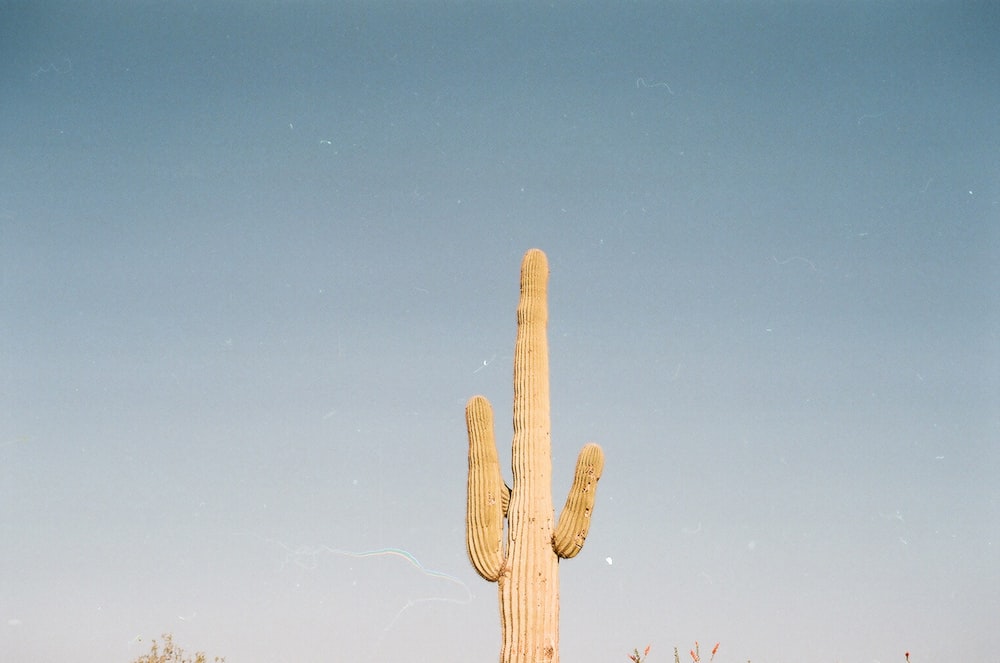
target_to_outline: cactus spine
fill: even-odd
[[[514,365],[514,433],[512,451],[513,486],[509,489],[502,479],[494,437],[492,406],[484,396],[474,396],[467,404],[466,415],[469,443],[469,463],[466,528],[467,549],[472,564],[485,580],[498,583],[502,636],[501,663],[558,663],[558,628],[559,609],[558,558],[573,558],[582,548],[589,528],[597,484],[605,463],[601,448],[592,442],[584,446],[577,459],[574,480],[558,523],[553,525],[554,514],[551,493],[551,464],[548,353],[546,333],[548,264],[544,252],[534,248],[526,253],[522,261]],[[504,542],[504,518],[508,525]]]

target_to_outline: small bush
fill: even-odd
[[[207,663],[208,660],[204,652],[196,652],[193,658],[186,656],[183,650],[178,646],[174,644],[171,634],[162,634],[162,646],[154,639],[149,653],[138,657],[131,663]],[[221,657],[214,657],[214,663],[224,663],[225,659]]]

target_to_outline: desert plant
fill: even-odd
[[[628,655],[629,659],[635,663],[643,663],[648,654],[652,645],[647,645],[642,655],[639,654],[639,649],[635,648],[633,654]]]
[[[589,529],[596,488],[605,461],[601,447],[592,443],[585,445],[578,456],[573,483],[558,522],[553,526],[554,514],[551,493],[551,459],[548,354],[546,333],[548,264],[545,254],[536,248],[525,253],[521,268],[514,365],[513,439],[512,450],[513,484],[508,488],[501,475],[494,435],[492,406],[484,396],[473,396],[465,407],[469,442],[466,531],[467,552],[475,569],[485,580],[498,583],[502,637],[500,663],[558,663],[559,558],[573,558],[582,548]],[[504,543],[504,519],[508,524]]]
[[[689,652],[692,659],[693,663],[701,663],[700,654],[700,646],[698,641],[695,641],[695,647]],[[718,641],[711,651],[710,663],[714,660],[714,657],[719,649],[720,643]],[[674,649],[675,663],[680,663],[678,648],[675,645]]]
[[[152,642],[150,653],[138,657],[132,663],[207,663],[207,656],[202,652],[196,652],[193,658],[186,656],[183,650],[173,642],[172,635],[168,633],[162,635],[163,642],[161,647],[154,638]],[[225,659],[221,657],[214,657],[214,663],[224,663]]]

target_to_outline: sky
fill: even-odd
[[[877,662],[981,660],[1000,647],[1000,252],[1000,13],[990,2],[695,3],[255,2],[7,3],[0,6],[0,661],[129,663],[166,632],[183,648],[241,663],[383,660],[448,663],[499,658],[497,588],[476,576],[465,551],[466,399],[484,393],[495,405],[501,462],[508,465],[519,259],[532,246],[548,254],[554,504],[561,509],[580,445],[596,440],[607,454],[590,533],[581,556],[560,563],[562,661],[625,663],[627,654],[650,644],[649,663],[720,642],[717,663]]]

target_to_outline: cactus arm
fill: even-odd
[[[589,528],[595,500],[597,484],[602,474],[604,463],[603,451],[597,444],[589,443],[582,448],[577,460],[573,482],[553,536],[553,546],[556,553],[560,558],[573,558],[582,550]]]
[[[488,400],[481,396],[474,396],[467,404],[466,415],[469,443],[467,497],[466,540],[469,557],[478,574],[491,583],[497,581],[501,574],[503,563],[502,539],[503,535],[503,520],[509,495],[509,491],[502,479],[495,442],[492,409]]]

